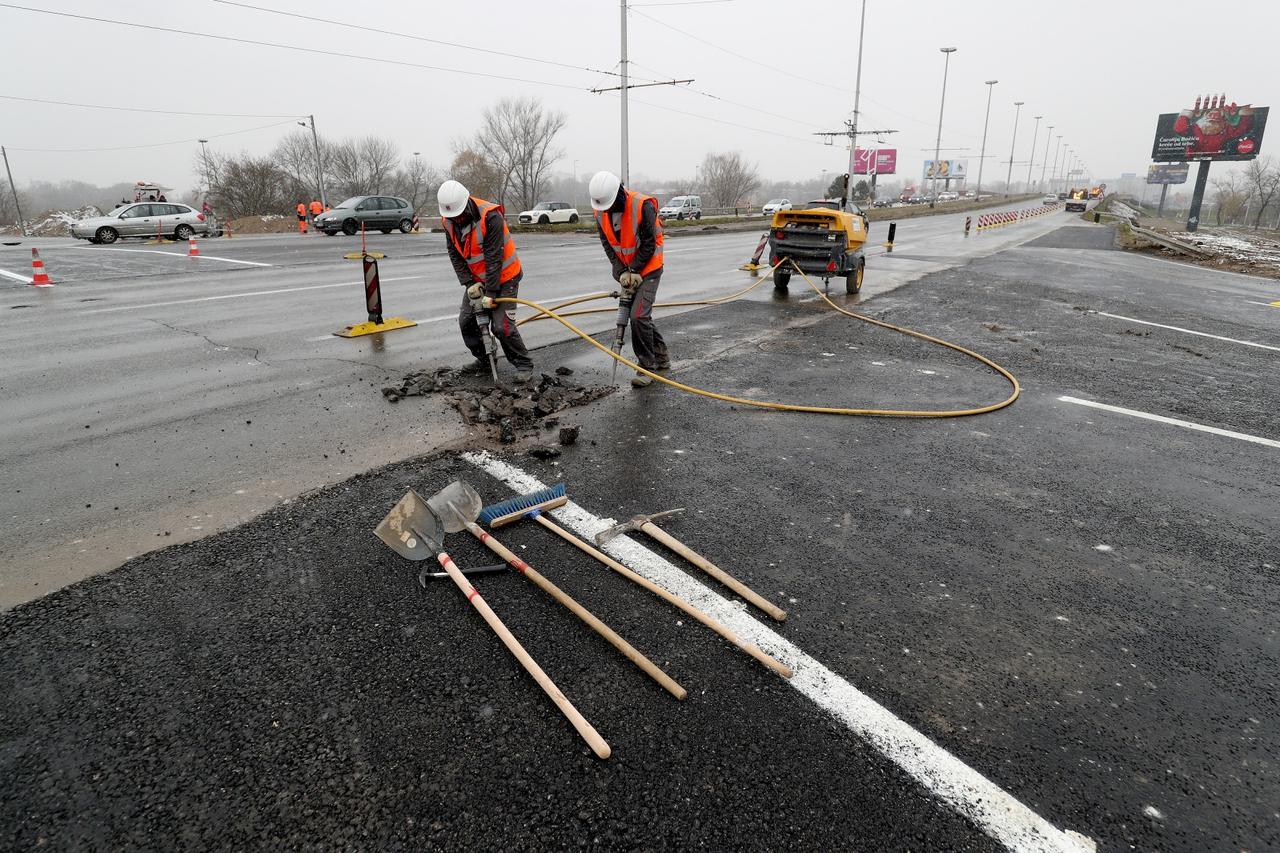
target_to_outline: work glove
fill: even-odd
[[[632,272],[623,272],[619,278],[619,283],[622,287],[624,294],[629,297],[633,295],[638,288],[643,282],[643,278],[640,274]]]
[[[494,299],[485,294],[483,285],[479,283],[475,283],[467,288],[466,295],[470,302],[472,308],[476,311],[493,309],[496,304]]]

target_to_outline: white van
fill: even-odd
[[[698,220],[702,217],[701,201],[699,196],[688,195],[690,196],[678,196],[673,198],[665,205],[660,208],[659,215],[664,219],[675,219],[680,220],[691,219]]]

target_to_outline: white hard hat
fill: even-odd
[[[470,198],[470,193],[464,185],[455,180],[448,180],[441,185],[438,191],[437,198],[441,216],[447,218],[453,218],[461,214],[466,207]]]
[[[607,171],[599,171],[591,179],[589,183],[589,195],[593,209],[597,211],[604,211],[609,209],[615,202],[622,180],[616,175]]]

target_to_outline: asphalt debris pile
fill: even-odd
[[[415,372],[404,377],[397,386],[383,387],[382,394],[390,402],[395,403],[407,397],[443,394],[458,411],[466,424],[496,425],[502,443],[515,443],[519,433],[558,423],[551,415],[607,397],[617,389],[613,386],[584,386],[568,378],[574,372],[566,367],[557,368],[554,374],[545,373],[525,383],[504,382],[496,388],[487,373],[444,366],[430,371]],[[571,445],[577,440],[578,427],[561,429],[560,444]]]

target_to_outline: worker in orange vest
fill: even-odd
[[[313,198],[309,205],[310,219],[310,223],[314,228],[315,222],[315,218],[324,212],[324,205],[317,199]]]
[[[652,321],[652,311],[663,270],[663,232],[657,199],[625,188],[618,176],[602,170],[592,177],[588,190],[603,248],[612,265],[613,277],[633,300],[629,322],[632,329],[632,344],[638,364],[649,371],[666,371],[671,365],[668,346]],[[634,387],[640,388],[652,385],[653,378],[638,372],[630,381]]]
[[[439,187],[437,197],[448,253],[460,283],[467,288],[460,308],[459,323],[464,343],[476,359],[478,368],[488,369],[488,354],[477,317],[478,312],[488,312],[490,328],[500,344],[508,361],[516,370],[515,381],[523,383],[532,377],[533,363],[515,322],[515,304],[495,305],[494,299],[516,297],[522,276],[522,267],[501,205],[472,196],[464,185],[455,180],[448,180]]]
[[[305,202],[299,202],[296,209],[297,210],[298,228],[300,234],[307,234],[307,210]]]

